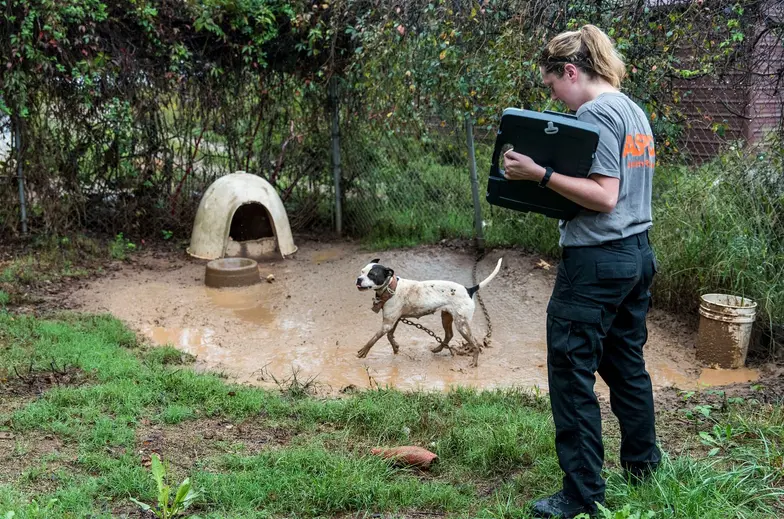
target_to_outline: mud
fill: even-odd
[[[386,338],[379,340],[365,359],[357,359],[356,353],[380,327],[381,317],[371,311],[372,294],[357,291],[354,283],[360,268],[376,256],[400,276],[415,279],[448,279],[470,286],[473,252],[434,246],[381,252],[363,251],[351,243],[329,244],[301,241],[295,258],[259,263],[262,280],[274,273],[275,281],[242,288],[213,289],[204,286],[205,262],[176,255],[124,267],[73,292],[71,302],[84,312],[110,312],[157,344],[171,344],[197,357],[196,368],[221,373],[238,382],[270,387],[296,373],[299,381],[315,377],[321,391],[334,394],[347,387],[395,387],[401,389],[448,389],[452,384],[486,388],[517,386],[547,389],[545,311],[554,280],[555,267],[516,250],[494,250],[479,264],[477,276],[481,279],[490,273],[500,255],[505,258],[501,272],[481,293],[489,312],[493,331],[493,346],[480,355],[478,369],[467,368],[470,358],[429,351],[437,342],[425,332],[400,323],[395,335],[402,348],[395,356]],[[675,387],[683,389],[753,380],[760,374],[752,370],[702,370],[695,359],[697,328],[673,315],[652,309],[645,357],[656,389]],[[472,323],[475,336],[481,341],[488,328],[479,304]],[[422,317],[418,322],[443,336],[439,315]],[[609,391],[599,377],[596,391],[605,394]]]
[[[703,364],[725,368],[736,368],[743,365],[748,350],[748,336],[743,333],[742,325],[713,320],[702,317],[700,321],[699,337],[696,349],[697,360]]]
[[[73,474],[80,472],[77,462],[77,454],[75,445],[52,434],[44,434],[34,431],[6,439],[0,437],[0,484],[19,484],[19,489],[39,494],[43,494],[54,491],[61,482],[58,472],[63,469]],[[27,478],[21,477],[35,466],[41,466],[46,458],[45,469],[36,470]]]
[[[88,374],[78,368],[71,366],[58,366],[52,361],[49,371],[37,371],[28,366],[10,366],[0,371],[0,394],[10,397],[35,397],[39,396],[54,386],[80,386],[88,382]]]
[[[208,458],[242,451],[245,455],[254,455],[266,449],[277,448],[290,442],[293,432],[280,428],[274,428],[252,419],[240,423],[210,418],[203,418],[188,422],[187,426],[155,424],[144,421],[137,430],[135,451],[140,454],[143,464],[149,466],[153,453],[182,469],[189,469]]]

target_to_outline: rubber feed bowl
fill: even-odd
[[[205,282],[206,286],[215,288],[249,286],[260,282],[260,278],[257,261],[246,258],[224,258],[211,261],[206,265]]]

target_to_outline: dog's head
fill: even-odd
[[[356,287],[360,290],[367,290],[372,289],[376,290],[380,289],[389,278],[394,275],[394,271],[378,263],[380,259],[374,259],[362,269],[359,276],[356,281]]]

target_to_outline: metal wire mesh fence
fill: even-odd
[[[423,132],[415,132],[391,128],[387,125],[368,124],[353,129],[341,137],[342,158],[345,156],[343,174],[343,210],[346,233],[381,241],[392,235],[399,242],[433,242],[445,237],[471,237],[474,211],[469,170],[469,157],[464,126],[455,122],[445,123],[443,127]]]

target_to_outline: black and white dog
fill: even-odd
[[[474,294],[489,283],[498,274],[502,261],[500,257],[493,272],[477,285],[469,288],[455,282],[439,280],[417,281],[397,277],[393,270],[378,263],[378,258],[364,267],[356,281],[356,285],[359,290],[375,290],[376,294],[373,306],[375,312],[383,310],[382,327],[356,355],[360,358],[364,358],[375,343],[386,333],[395,354],[399,352],[399,346],[393,336],[400,318],[417,318],[440,311],[445,334],[443,341],[430,351],[437,353],[446,348],[454,354],[449,342],[453,336],[452,323],[467,342],[473,356],[471,367],[477,367],[480,348],[469,326],[475,310]]]

